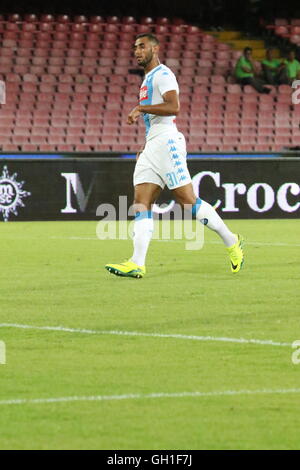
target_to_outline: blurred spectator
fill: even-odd
[[[243,54],[238,60],[235,67],[235,76],[238,82],[243,85],[251,85],[254,89],[260,93],[270,93],[270,89],[264,86],[264,82],[255,76],[256,72],[255,67],[252,61],[252,50],[250,47],[246,47],[243,52]]]
[[[294,50],[290,50],[288,54],[288,57],[284,62],[286,66],[288,79],[288,84],[292,84],[293,80],[300,79],[300,63],[295,57],[295,52]]]
[[[265,82],[271,85],[289,84],[287,72],[287,68],[283,60],[274,58],[273,49],[267,49],[266,54],[266,58],[262,62],[262,66]]]

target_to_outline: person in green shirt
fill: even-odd
[[[250,47],[246,47],[243,52],[243,54],[238,60],[235,67],[235,76],[238,82],[242,85],[251,85],[257,91],[260,93],[270,93],[270,89],[264,86],[264,83],[260,79],[256,77],[256,72],[255,67],[252,61],[252,50]]]
[[[267,84],[274,85],[287,84],[289,83],[287,71],[287,68],[283,60],[274,58],[273,50],[269,48],[266,52],[266,58],[262,62],[262,68],[265,80]]]
[[[291,84],[295,80],[300,79],[300,63],[296,58],[295,52],[294,50],[290,50],[288,54],[288,57],[284,62],[286,66],[288,79],[288,83]]]

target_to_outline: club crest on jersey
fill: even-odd
[[[140,101],[147,100],[148,98],[148,87],[146,86],[142,87],[141,86],[140,93]]]

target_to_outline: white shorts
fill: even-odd
[[[160,134],[148,141],[136,164],[133,178],[134,180],[134,186],[144,183],[153,183],[159,185],[163,190],[166,184],[170,190],[186,185],[192,181],[187,167],[186,154],[186,143],[183,134],[178,132]]]

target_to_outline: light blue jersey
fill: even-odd
[[[166,92],[174,90],[179,94],[179,89],[175,74],[166,66],[161,64],[156,67],[146,74],[140,90],[140,105],[152,105],[164,103],[163,96]],[[156,136],[169,130],[177,130],[175,122],[177,116],[160,116],[149,114],[143,114],[143,116],[146,128],[146,139],[148,140]]]

